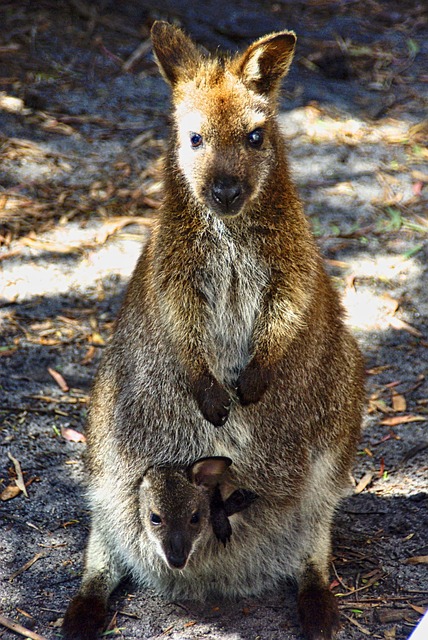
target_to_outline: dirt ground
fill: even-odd
[[[90,384],[112,326],[127,281],[162,197],[159,168],[168,122],[168,90],[156,70],[147,38],[151,22],[158,17],[176,21],[209,49],[242,47],[260,34],[291,27],[298,35],[297,55],[282,95],[281,120],[288,141],[293,172],[330,273],[343,296],[349,319],[367,360],[368,412],[355,468],[356,492],[345,500],[336,518],[331,580],[345,623],[338,640],[405,640],[428,605],[427,427],[428,415],[428,223],[426,209],[428,191],[427,146],[428,26],[425,5],[422,1],[330,0],[227,1],[201,2],[159,0],[156,4],[139,0],[42,0],[35,2],[4,0],[0,5],[0,482],[0,614],[47,639],[59,638],[61,619],[69,600],[78,588],[89,519],[84,497],[84,427]],[[292,587],[245,602],[168,602],[129,583],[122,586],[111,600],[109,634],[138,639],[291,640],[300,639]],[[0,640],[18,637],[0,620]]]

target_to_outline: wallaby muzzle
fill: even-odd
[[[225,175],[214,178],[210,193],[216,212],[220,215],[236,215],[241,208],[244,198],[244,191],[243,186],[239,180],[233,176]]]
[[[171,534],[164,545],[165,555],[168,565],[173,569],[183,569],[186,565],[191,549],[191,545],[184,535],[181,532],[177,531]]]

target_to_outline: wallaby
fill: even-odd
[[[325,270],[288,170],[285,145],[276,119],[279,85],[292,60],[296,39],[295,33],[286,30],[263,37],[235,56],[205,54],[179,29],[164,22],[155,22],[152,29],[153,48],[162,74],[172,88],[172,125],[164,168],[164,201],[157,223],[134,271],[116,326],[95,381],[88,424],[89,495],[92,521],[81,588],[66,614],[65,635],[68,640],[91,640],[102,625],[109,595],[126,573],[169,597],[204,598],[214,592],[230,597],[256,595],[280,586],[287,576],[295,579],[298,589],[298,610],[303,631],[308,640],[331,639],[339,625],[338,605],[328,586],[332,520],[336,506],[349,485],[349,475],[359,437],[363,402],[363,362],[355,341],[343,323],[341,306]],[[229,456],[235,464],[228,472],[234,487],[245,487],[259,497],[251,507],[233,516],[233,537],[225,547],[212,534],[179,572],[166,564],[143,534],[140,512],[143,471],[151,466],[187,466],[205,456]]]

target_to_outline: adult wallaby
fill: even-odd
[[[288,170],[285,147],[276,119],[278,89],[292,59],[296,38],[293,32],[284,31],[265,36],[234,57],[206,55],[178,28],[156,21],[151,31],[154,50],[162,74],[172,87],[173,121],[165,163],[164,180],[165,196],[159,219],[134,271],[114,334],[96,377],[88,425],[89,487],[92,521],[82,585],[66,616],[65,638],[90,640],[103,622],[108,596],[126,573],[169,596],[205,598],[212,591],[228,596],[256,595],[279,585],[284,577],[294,577],[298,586],[298,609],[303,630],[308,640],[330,639],[339,625],[338,606],[328,587],[331,521],[338,502],[346,489],[360,428],[363,399],[363,366],[358,348],[342,321],[342,308],[326,274]],[[212,534],[179,572],[173,569],[148,545],[140,515],[142,476],[147,467],[167,465],[189,466],[204,456],[228,456],[235,462],[229,473],[234,486],[245,487],[259,496],[252,506],[233,517],[233,537],[225,547]],[[89,626],[68,623],[91,618]]]

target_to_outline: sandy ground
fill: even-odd
[[[167,128],[168,90],[157,73],[147,42],[148,26],[155,16],[176,20],[210,49],[218,45],[234,49],[272,29],[294,28],[300,38],[296,60],[283,92],[281,122],[289,144],[291,167],[329,270],[343,296],[349,319],[367,359],[368,413],[354,473],[358,488],[337,513],[331,578],[344,618],[339,640],[370,638],[405,640],[428,604],[427,473],[428,370],[427,219],[428,168],[426,109],[428,29],[421,2],[246,2],[213,3],[159,2],[156,9],[143,2],[56,2],[43,0],[37,3],[5,2],[1,5],[0,66],[0,495],[0,614],[49,639],[59,638],[61,618],[69,600],[78,587],[89,520],[84,498],[84,442],[72,441],[83,434],[90,385],[126,285],[160,201],[159,164]],[[151,638],[237,640],[300,639],[292,588],[262,598],[233,602],[166,602],[152,593],[137,592],[131,583],[123,585],[112,599],[110,634],[143,640]],[[28,497],[15,487],[21,469]],[[1,640],[18,637],[0,623]]]

